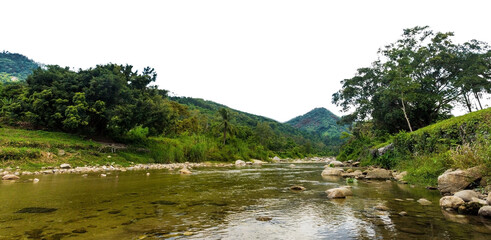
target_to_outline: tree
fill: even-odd
[[[219,113],[222,119],[220,125],[222,130],[223,136],[223,145],[226,145],[227,133],[233,134],[232,133],[231,116],[229,112],[226,108],[221,108],[219,111]]]
[[[452,108],[452,103],[457,103],[464,92],[485,92],[489,89],[488,85],[489,81],[467,81],[464,76],[472,76],[475,80],[480,76],[489,76],[489,58],[482,54],[478,57],[470,58],[471,51],[454,44],[451,40],[453,33],[435,33],[426,27],[417,27],[409,29],[405,29],[401,39],[379,50],[379,59],[373,62],[371,66],[358,69],[357,73],[353,78],[342,80],[343,88],[333,95],[333,103],[343,107],[344,112],[354,107],[354,111],[343,118],[343,122],[350,123],[354,121],[373,119],[374,128],[387,130],[390,134],[403,130],[412,131],[448,117]],[[463,55],[467,57],[465,63],[462,63]],[[479,48],[485,49],[484,45]],[[470,67],[476,65],[480,67]]]

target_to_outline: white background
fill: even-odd
[[[86,68],[107,63],[130,64],[141,70],[146,66],[154,67],[158,74],[157,85],[178,95],[202,98],[224,104],[236,109],[284,121],[305,113],[315,107],[325,107],[341,116],[339,109],[331,104],[331,95],[341,88],[340,81],[353,76],[357,68],[368,66],[377,57],[376,53],[379,48],[398,39],[404,28],[428,25],[435,31],[451,31],[455,32],[454,42],[460,43],[473,39],[491,42],[491,1],[422,1],[418,0],[404,1],[294,1],[282,0],[208,1],[204,0],[150,1],[18,1],[0,1],[0,49],[23,54],[38,62],[78,68]]]

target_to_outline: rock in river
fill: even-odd
[[[323,176],[341,176],[341,175],[343,171],[342,169],[338,168],[333,168],[327,167],[329,168],[324,169],[321,174]]]
[[[432,202],[424,198],[422,198],[416,201],[422,205],[431,205],[432,203]]]
[[[388,179],[392,178],[392,172],[388,170],[384,169],[375,169],[373,170],[368,172],[366,178],[367,179]]]
[[[61,164],[60,167],[62,169],[70,169],[71,167],[71,165],[67,163],[63,163],[65,164]]]
[[[19,178],[18,176],[11,174],[6,174],[8,175],[4,175],[2,178],[2,180],[18,180]]]
[[[479,197],[477,193],[478,192],[476,192],[472,190],[462,190],[460,191],[455,193],[454,196],[460,198],[466,202],[470,202],[472,199],[473,198],[477,198]]]
[[[465,203],[461,198],[454,196],[445,196],[441,198],[439,202],[441,207],[444,209],[448,208],[457,209],[463,204]]]
[[[236,166],[245,166],[246,165],[245,161],[241,160],[236,160],[235,165]]]
[[[335,198],[344,198],[347,196],[351,196],[353,195],[352,191],[348,188],[344,187],[338,187],[340,188],[335,188],[326,190],[326,193],[330,199]]]
[[[479,167],[473,167],[475,168],[470,168],[466,170],[462,170],[458,169],[454,171],[448,170],[444,173],[438,177],[438,188],[442,194],[449,193],[454,193],[464,189],[468,186],[473,182],[482,177],[481,168]]]
[[[179,170],[180,175],[181,174],[192,174],[192,172],[185,167]]]
[[[491,218],[491,206],[484,206],[480,208],[478,212],[478,215],[489,218]]]
[[[294,185],[290,187],[291,190],[298,191],[302,191],[306,189],[306,188],[300,185]]]

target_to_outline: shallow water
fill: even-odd
[[[324,190],[348,184],[339,178],[321,178],[323,164],[298,164],[292,168],[285,164],[269,164],[261,167],[223,168],[208,168],[194,169],[192,175],[182,175],[167,171],[150,171],[149,177],[142,171],[113,173],[104,178],[94,174],[87,177],[79,175],[51,175],[39,176],[41,182],[33,183],[24,176],[17,182],[1,181],[0,186],[0,239],[190,239],[491,239],[491,221],[479,217],[458,215],[442,212],[438,205],[440,196],[438,192],[396,183],[382,181],[360,182],[351,184],[354,196],[339,200],[328,200]],[[303,185],[308,190],[301,192],[290,191],[289,187],[295,184]],[[426,198],[433,203],[429,206],[423,206],[416,202],[419,198]],[[390,208],[388,212],[373,210],[376,205],[384,205]],[[271,217],[271,221],[258,221],[257,217]],[[399,211],[406,211],[408,216],[398,216]]]

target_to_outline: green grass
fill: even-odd
[[[22,170],[37,170],[46,166],[58,166],[63,163],[69,163],[72,167],[83,166],[92,166],[112,164],[124,166],[140,163],[163,163],[186,162],[204,162],[208,161],[225,162],[234,161],[238,159],[248,160],[252,158],[266,160],[271,154],[259,146],[238,140],[230,139],[228,144],[224,146],[214,138],[201,135],[183,135],[172,138],[164,137],[152,137],[135,145],[128,145],[126,149],[121,149],[112,154],[109,147],[94,141],[86,140],[79,136],[66,133],[19,129],[4,126],[0,131],[0,168],[20,166]]]
[[[403,132],[391,136],[389,140],[383,142],[376,138],[353,139],[340,151],[346,155],[341,157],[361,160],[362,165],[375,165],[409,172],[405,179],[409,182],[433,186],[437,184],[437,177],[450,168],[457,168],[464,169],[476,166],[483,166],[483,175],[490,175],[491,169],[491,108],[482,110],[442,121],[417,130],[411,133]],[[374,157],[369,152],[392,143],[395,149],[382,156]]]

